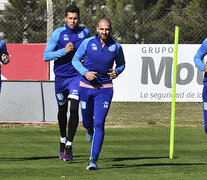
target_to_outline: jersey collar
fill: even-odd
[[[78,26],[74,29],[70,29],[66,23],[65,26],[65,27],[68,32],[69,30],[69,33],[75,33],[79,30],[79,26]]]

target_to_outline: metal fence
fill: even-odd
[[[186,44],[200,44],[206,36],[206,28],[205,26],[207,17],[207,13],[200,14],[180,15],[172,13],[165,13],[159,14],[147,12],[143,13],[125,14],[106,14],[112,21],[113,34],[112,35],[116,41],[122,44],[174,44],[174,29],[177,24],[180,28],[180,35],[179,43]],[[47,33],[65,24],[63,15],[59,14],[53,15],[53,26],[47,28],[47,19],[51,14],[14,14],[10,13],[8,14],[2,14],[0,26],[1,34],[0,38],[5,40],[8,43],[47,43]],[[112,105],[106,122],[108,125],[141,126],[152,126],[157,125],[162,126],[166,126],[170,125],[171,103],[140,103],[142,102],[132,103],[112,103]],[[176,124],[182,126],[200,126],[203,124],[202,115],[202,103],[176,103],[177,106],[176,111],[176,116],[178,120]],[[95,28],[99,19],[103,14],[99,14],[94,17],[90,17],[86,14],[81,14],[81,20],[80,24],[90,29],[91,35],[95,35],[96,31]]]
[[[96,32],[96,26],[98,21],[101,17],[105,16],[111,19],[112,23],[113,31],[112,35],[116,41],[122,44],[137,44],[141,43],[150,44],[172,44],[174,40],[174,29],[177,24],[180,28],[180,34],[182,34],[179,40],[179,43],[184,44],[198,44],[202,42],[206,35],[206,25],[207,13],[197,14],[199,13],[179,15],[172,12],[168,13],[165,12],[157,14],[152,12],[140,12],[142,13],[117,14],[109,13],[105,15],[101,14],[96,14],[96,16],[81,13],[81,18],[80,25],[87,27],[90,31],[93,36]],[[0,20],[0,26],[1,36],[0,38],[6,40],[7,43],[47,43],[47,33],[51,32],[55,29],[65,24],[64,19],[64,15],[55,13],[56,14],[24,14],[2,13]],[[47,27],[47,19],[51,19],[49,18],[53,17],[53,23],[51,27]]]

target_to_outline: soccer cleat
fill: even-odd
[[[72,146],[66,146],[64,150],[64,156],[63,160],[66,161],[72,161],[73,159],[72,150]]]
[[[94,132],[93,127],[91,127],[87,129],[86,132],[86,140],[89,142],[91,142],[93,137]]]
[[[59,159],[63,160],[65,156],[64,154],[65,144],[66,143],[60,143],[59,155]]]
[[[92,157],[90,157],[89,163],[86,169],[89,170],[97,170],[98,168],[96,164],[96,159]]]

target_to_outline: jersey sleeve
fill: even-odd
[[[56,51],[55,50],[57,46],[58,42],[58,39],[60,34],[60,30],[58,29],[54,31],[51,36],[46,46],[44,53],[43,60],[45,61],[54,60],[58,60],[58,58],[59,58],[67,54],[67,53],[64,48],[60,49]]]
[[[81,61],[85,55],[87,51],[86,49],[87,47],[88,41],[89,43],[90,38],[86,39],[82,42],[80,46],[76,52],[72,60],[72,64],[79,73],[83,76],[85,76],[85,75],[89,70],[85,68],[81,62]]]
[[[206,62],[203,62],[203,59],[204,57],[207,53],[207,37],[203,42],[199,49],[198,50],[195,56],[194,57],[194,61],[197,67],[202,71],[204,71],[204,69]]]
[[[118,47],[118,51],[117,55],[115,59],[116,65],[115,70],[117,74],[117,77],[121,72],[122,74],[122,72],[125,68],[125,59],[122,47],[117,42]]]
[[[87,39],[88,38],[90,37],[90,33],[89,29],[85,28],[84,31],[87,35]]]

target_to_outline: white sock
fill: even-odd
[[[60,137],[60,142],[66,144],[67,138],[65,137]]]
[[[66,146],[72,146],[72,142],[68,141],[67,140]]]

